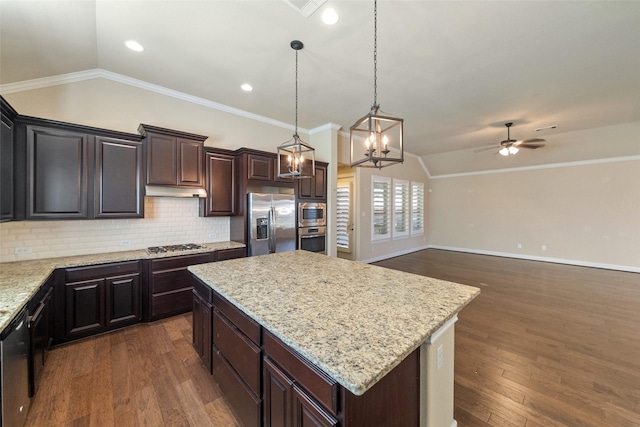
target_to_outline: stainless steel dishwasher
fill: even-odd
[[[25,307],[10,323],[1,333],[0,350],[2,369],[1,375],[2,405],[2,427],[22,427],[26,418],[30,404],[28,378],[28,336],[27,311]]]

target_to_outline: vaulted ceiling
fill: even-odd
[[[477,151],[507,138],[504,122],[514,122],[512,138],[546,138],[546,147],[522,153],[540,163],[640,154],[640,143],[623,138],[611,141],[611,135],[637,131],[640,120],[640,1],[382,1],[378,5],[378,100],[383,110],[404,118],[406,150],[434,163],[498,165],[501,160],[494,150]],[[292,124],[294,116],[294,53],[288,43],[297,38],[306,44],[299,57],[299,125],[308,129],[331,122],[347,127],[367,112],[373,101],[373,1],[327,1],[308,18],[282,0],[242,1],[0,1],[0,81],[0,85],[97,68],[103,69]],[[338,23],[331,27],[321,22],[321,12],[331,6],[341,15]],[[137,39],[146,49],[139,54],[125,48],[124,40]],[[241,92],[240,84],[247,82],[255,87],[252,93]],[[583,135],[605,135],[600,139],[590,138],[581,146]],[[553,124],[558,129],[534,131]]]

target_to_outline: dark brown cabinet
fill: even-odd
[[[95,139],[95,189],[94,218],[139,218],[144,217],[143,174],[143,145],[141,141],[129,141],[99,136]]]
[[[89,217],[87,195],[89,163],[90,153],[89,134],[70,130],[30,125],[26,129],[27,167],[27,186],[26,219],[83,219]]]
[[[338,425],[338,420],[321,407],[321,406],[306,394],[301,388],[294,384],[293,389],[293,427],[333,427]]]
[[[37,391],[38,383],[46,361],[47,355],[53,340],[53,316],[54,312],[53,297],[53,280],[49,278],[27,305],[29,313],[29,393],[32,398]]]
[[[207,369],[209,373],[212,373],[212,344],[213,308],[212,289],[197,279],[192,279],[193,291],[193,313],[192,317],[193,327],[193,332],[192,343],[203,364]]]
[[[204,142],[208,137],[184,132],[161,128],[141,123],[138,130],[146,139],[146,148],[147,172],[145,181],[147,185],[159,185],[183,187],[204,187]]]
[[[60,285],[59,295],[63,304],[57,323],[63,327],[55,329],[60,342],[81,338],[136,323],[140,321],[140,280],[141,272],[140,261],[128,261],[119,263],[107,264],[96,266],[69,268],[64,271],[64,280]]]
[[[215,252],[176,256],[156,259],[147,261],[147,278],[143,292],[145,299],[143,303],[143,317],[146,322],[190,311],[193,309],[193,298],[191,276],[187,269],[188,266],[215,261]]]
[[[14,219],[14,201],[13,197],[14,191],[14,120],[18,113],[0,96],[0,112],[1,110],[0,131],[0,222]]]
[[[224,153],[220,151],[207,151],[205,155],[205,189],[207,193],[207,197],[200,200],[200,216],[231,216],[236,214],[235,179],[235,158],[232,152]]]
[[[326,201],[327,197],[327,163],[316,162],[315,167],[315,175],[310,178],[306,178],[297,180],[297,196],[299,200],[311,200]]]
[[[33,118],[22,118],[20,135],[24,135],[26,142],[24,152],[24,166],[20,171],[24,176],[17,188],[19,193],[23,193],[20,189],[24,184],[24,200],[22,207],[25,219],[70,219],[135,218],[143,217],[144,198],[143,191],[143,179],[144,161],[140,136]]]

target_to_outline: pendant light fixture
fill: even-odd
[[[403,163],[404,159],[403,148],[403,119],[380,113],[380,106],[377,102],[377,0],[374,0],[374,101],[369,113],[350,127],[350,154],[351,166],[382,168],[397,163]]]
[[[307,178],[312,178],[315,174],[315,150],[308,144],[302,141],[298,134],[298,51],[302,49],[304,45],[301,41],[295,40],[290,43],[291,48],[295,50],[296,59],[295,66],[295,131],[292,139],[280,145],[277,149],[277,169],[279,178],[290,178],[294,179]]]

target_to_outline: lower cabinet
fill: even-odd
[[[193,290],[193,346],[209,373],[212,373],[212,330],[213,320],[212,315],[213,311],[212,302],[211,289],[199,281],[194,281]]]
[[[191,311],[193,307],[193,298],[191,276],[187,269],[188,266],[215,261],[215,252],[175,256],[155,259],[147,261],[147,275],[146,288],[143,292],[145,296],[145,301],[143,301],[144,321],[151,321]]]
[[[50,277],[27,305],[29,314],[29,356],[28,360],[29,374],[29,394],[32,398],[36,393],[40,377],[45,364],[48,352],[52,344],[53,338],[53,317],[54,313],[53,292],[53,281]]]
[[[58,328],[57,336],[60,342],[81,338],[136,323],[140,321],[141,317],[140,281],[141,271],[140,261],[132,261],[95,266],[70,268],[64,271],[65,279],[58,294],[61,298],[63,307],[61,311],[63,328]]]

